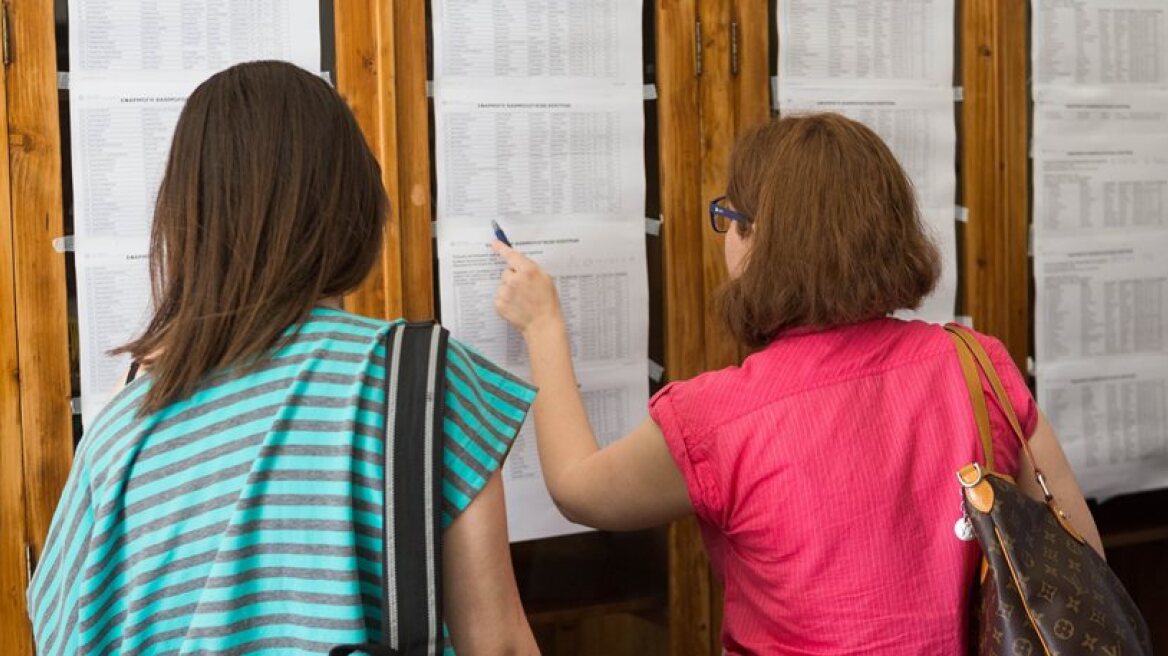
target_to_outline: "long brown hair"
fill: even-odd
[[[151,237],[150,264],[155,313],[141,336],[117,350],[149,366],[153,380],[138,411],[147,415],[192,394],[209,373],[238,364],[251,366],[278,345],[289,328],[301,322],[322,298],[339,295],[356,287],[366,277],[378,257],[388,205],[378,165],[345,102],[323,79],[283,62],[254,62],[234,66],[207,79],[190,95],[178,121],[156,203]]]
[[[885,143],[866,126],[835,113],[780,118],[751,130],[740,139],[732,155],[727,196],[736,209],[752,219],[748,227],[736,222],[740,235],[750,237],[749,248],[740,276],[724,285],[716,301],[723,320],[739,341],[751,347],[763,346],[785,328],[799,326],[825,327],[851,323],[915,307],[932,291],[941,270],[938,252],[922,225],[910,181]]]

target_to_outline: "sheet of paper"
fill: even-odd
[[[783,115],[819,112],[837,112],[867,125],[886,142],[912,180],[918,192],[918,204],[922,207],[954,207],[956,196],[956,137],[952,89],[863,89],[791,88],[780,86],[780,110]]]
[[[1031,41],[1034,109],[1032,152],[1036,359],[1039,396],[1087,494],[1102,497],[1168,485],[1168,424],[1166,420],[1168,364],[1168,5],[1161,0],[1033,0]]]
[[[641,221],[644,213],[645,181],[643,146],[643,101],[639,94],[609,92],[580,95],[486,92],[465,93],[445,91],[435,101],[438,202],[440,221],[500,216],[526,220],[544,220],[548,217],[591,216],[601,215]]]
[[[632,0],[436,0],[433,5],[435,83],[437,91],[447,88],[474,88],[542,89],[579,90],[580,85],[612,85],[636,88],[639,94],[643,82],[642,63],[641,2]]]
[[[77,294],[81,360],[81,397],[83,426],[89,427],[99,411],[108,401],[124,378],[130,363],[128,356],[112,356],[107,352],[123,345],[138,335],[149,318],[150,292],[148,257],[145,250],[120,249],[108,242],[99,252],[81,250],[76,253]]]
[[[1050,85],[1168,86],[1168,7],[1163,0],[1032,0],[1032,59],[1033,83],[1036,89]]]
[[[1161,230],[1168,230],[1168,135],[1139,137],[1130,135],[1123,137],[1096,138],[1089,140],[1060,139],[1051,137],[1036,142],[1033,159],[1034,229],[1037,236],[1101,235]]]
[[[1168,487],[1168,357],[1139,358],[1109,358],[1077,363],[1057,363],[1040,367],[1038,382],[1038,403],[1056,428],[1060,442],[1087,497],[1105,498],[1126,493]]]
[[[574,361],[578,368],[635,366],[642,379],[647,361],[647,275],[644,264],[643,225],[603,221],[537,224],[508,223],[500,218],[516,249],[540,263],[555,278],[568,327]],[[438,250],[443,321],[453,334],[505,368],[516,370],[529,366],[521,337],[495,313],[493,303],[504,264],[489,248],[491,216],[472,223],[438,222]]]
[[[127,356],[109,356],[108,351],[134,338],[149,316],[150,285],[147,258],[155,198],[165,167],[174,128],[187,95],[200,81],[201,75],[172,74],[143,74],[130,78],[103,74],[74,76],[71,82],[70,99],[78,315],[80,344],[82,423],[88,427],[127,371],[129,362]]]
[[[540,467],[533,423],[529,421],[517,439],[504,467],[505,493],[507,500],[510,539],[517,541],[582,532],[590,529],[570,522],[557,510],[547,491]],[[588,369],[580,372],[578,380],[588,419],[599,443],[606,446],[624,435],[634,426],[645,418],[648,399],[645,375],[633,371]]]
[[[925,86],[951,88],[953,84],[955,21],[953,0],[782,0],[778,5],[780,83],[789,86]]]
[[[129,341],[142,327],[148,313],[150,282],[145,258],[157,190],[163,174],[177,120],[188,94],[211,73],[241,61],[281,58],[316,72],[320,67],[319,2],[305,0],[69,0],[70,75],[69,90],[80,347],[83,422],[88,425],[126,371],[125,357],[111,358],[106,352]]]
[[[72,132],[72,170],[74,189],[75,233],[80,241],[92,238],[119,238],[145,240],[149,234],[157,191],[163,175],[175,126],[187,96],[201,82],[201,75],[166,74],[137,76],[133,79],[117,79],[106,76],[75,76],[71,82],[70,108]]]
[[[195,70],[213,72],[241,62],[262,59],[286,60],[314,72],[321,67],[319,3],[315,0],[84,0],[69,0],[69,48],[71,72],[118,71],[122,72]]]
[[[647,374],[648,286],[644,258],[643,225],[595,220],[546,223],[504,223],[515,248],[538,262],[554,276],[567,323],[573,359],[589,419],[599,441],[604,445],[627,433],[646,417],[648,400]],[[453,334],[508,370],[527,377],[529,365],[523,339],[494,312],[493,301],[504,266],[490,248],[490,216],[474,222],[439,222],[438,249],[443,322]],[[564,519],[549,498],[539,466],[532,423],[530,418],[508,459],[504,472],[511,540],[518,541],[587,530]]]
[[[1034,90],[1034,115],[1032,137],[1038,143],[1047,144],[1053,140],[1078,138],[1088,135],[1112,135],[1127,136],[1168,135],[1168,89],[1142,89],[1138,90],[1084,86],[1080,87],[1050,87]]]
[[[1103,362],[1105,357],[1139,354],[1168,354],[1168,268],[1165,264],[1165,255],[1168,251],[1168,232],[1146,234],[1037,239],[1035,244],[1036,340],[1040,379],[1048,365],[1057,361],[1080,360]]]

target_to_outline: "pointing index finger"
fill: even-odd
[[[517,269],[527,260],[524,256],[510,247],[498,240],[494,240],[491,245],[497,254],[504,259],[509,266]]]

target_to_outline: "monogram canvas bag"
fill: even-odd
[[[1033,464],[1034,459],[1006,392],[988,357],[973,335],[959,326],[946,326],[955,345],[971,399],[985,457],[984,465],[974,462],[956,473],[963,490],[965,515],[958,523],[958,536],[979,541],[984,556],[977,586],[973,643],[978,655],[1144,656],[1152,654],[1150,633],[1135,604],[1105,562],[1075,530],[1051,494],[1036,462],[1035,475],[1046,499],[1040,504],[1024,494],[1010,477],[994,471],[991,429],[981,375],[985,376],[1016,437]]]

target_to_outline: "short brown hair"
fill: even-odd
[[[781,118],[752,129],[739,140],[732,155],[727,196],[736,209],[752,219],[748,227],[736,222],[739,234],[750,238],[750,248],[739,276],[722,287],[718,300],[720,315],[738,340],[752,348],[767,344],[783,329],[799,326],[824,327],[852,323],[915,307],[933,290],[940,271],[940,255],[922,225],[910,181],[885,143],[866,126],[838,114],[826,113]]]
[[[303,320],[319,300],[355,289],[371,270],[380,252],[388,204],[378,164],[344,100],[322,78],[284,62],[254,62],[234,66],[207,79],[189,96],[178,121],[156,203],[151,236],[150,260],[155,312],[143,334],[119,350],[150,366],[152,382],[139,411],[146,415],[190,395],[209,373],[235,364],[251,365],[279,344],[287,329]]]

